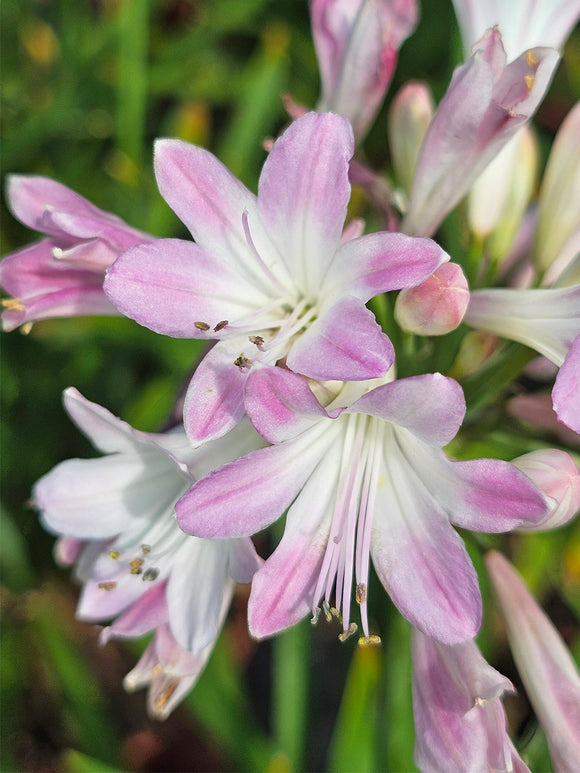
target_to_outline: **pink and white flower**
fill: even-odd
[[[50,237],[4,258],[0,264],[0,285],[14,297],[3,301],[2,325],[8,331],[40,319],[86,315],[115,315],[119,313],[106,297],[102,289],[105,271],[123,251],[154,238],[127,225],[119,218],[96,207],[87,200],[60,183],[45,177],[12,175],[9,179],[7,189],[8,203],[14,215],[26,225]]]
[[[445,646],[414,629],[412,633],[413,693],[413,707],[415,726],[415,743],[414,762],[420,770],[431,773],[454,773],[458,771],[488,771],[498,773],[523,773],[529,770],[516,751],[507,732],[505,713],[501,699],[504,694],[515,692],[512,683],[487,663],[473,640],[452,646]]]
[[[158,660],[164,668],[162,679],[158,668],[152,680],[151,693],[156,715],[164,716],[180,694],[188,690],[205,663],[226,616],[236,582],[248,582],[261,563],[249,539],[210,541],[186,536],[176,525],[174,503],[198,477],[263,443],[246,419],[227,437],[193,451],[182,430],[158,435],[138,431],[70,388],[64,393],[65,408],[74,422],[104,456],[96,459],[72,459],[61,463],[36,483],[32,497],[47,530],[66,537],[59,541],[58,554],[65,563],[75,563],[76,575],[83,587],[76,615],[81,619],[98,622],[116,618],[101,634],[103,643],[112,637],[134,638],[155,629],[158,633],[144,661]],[[143,680],[143,662],[129,678],[129,685]]]
[[[462,541],[451,524],[474,530],[497,532],[511,530],[526,521],[538,521],[546,512],[546,501],[525,475],[507,462],[487,459],[452,463],[441,449],[458,431],[466,409],[459,384],[437,373],[380,384],[348,384],[324,409],[302,377],[283,369],[265,367],[252,372],[246,385],[246,407],[254,426],[273,446],[242,457],[198,482],[176,505],[177,520],[186,532],[209,538],[238,537],[253,534],[273,522],[288,508],[285,532],[279,546],[254,577],[249,606],[249,627],[255,637],[269,636],[299,621],[311,610],[316,619],[320,603],[326,612],[332,607],[342,622],[343,638],[358,628],[351,620],[351,595],[354,582],[364,637],[368,639],[367,594],[370,556],[381,581],[403,615],[424,632],[450,645],[473,637],[480,626],[481,602],[476,575]]]
[[[560,636],[547,616],[541,609],[511,564],[499,552],[491,551],[486,555],[486,564],[503,617],[513,656],[527,693],[540,723],[546,734],[553,766],[558,773],[573,773],[577,770],[580,757],[580,676],[571,656]]]
[[[253,363],[273,364],[283,359],[289,369],[315,379],[361,380],[383,376],[392,364],[395,352],[364,303],[376,294],[419,284],[449,258],[433,241],[391,233],[376,233],[345,241],[341,239],[350,192],[348,169],[353,150],[353,132],[347,120],[339,115],[308,113],[294,122],[274,144],[262,170],[257,199],[209,152],[177,140],[161,140],[156,143],[155,165],[158,184],[162,195],[191,231],[196,243],[174,239],[158,240],[126,252],[109,271],[104,285],[107,295],[123,313],[159,333],[179,337],[218,339],[218,343],[195,371],[185,404],[183,421],[194,445],[225,433],[244,415],[243,386]]]
[[[398,51],[405,39],[411,35],[418,21],[418,9],[416,0],[311,0],[310,7],[313,36],[321,74],[322,92],[317,111],[332,111],[347,117],[353,125],[355,136],[359,139],[364,136],[380,107],[396,65]]]
[[[500,32],[495,28],[487,31],[474,47],[471,57],[454,72],[450,85],[431,121],[420,151],[410,192],[408,209],[401,226],[403,232],[420,235],[431,235],[449,212],[465,195],[481,172],[515,133],[533,114],[544,96],[559,60],[558,51],[548,48],[530,48],[508,64]]]

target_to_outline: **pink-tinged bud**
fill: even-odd
[[[570,112],[563,123],[555,139],[543,179],[539,202],[538,225],[534,256],[535,263],[542,272],[549,271],[549,277],[544,277],[544,283],[552,283],[568,265],[580,250],[580,141],[580,102]]]
[[[513,137],[488,166],[476,181],[471,190],[468,200],[468,217],[471,229],[481,239],[486,239],[485,251],[487,256],[496,261],[504,259],[513,243],[533,192],[536,180],[539,155],[537,141],[531,128],[526,126]]]
[[[321,73],[322,91],[318,111],[333,111],[345,116],[351,121],[357,138],[362,137],[377,113],[390,82],[396,63],[398,50],[403,42],[413,31],[417,23],[418,11],[416,0],[312,0],[310,7],[313,36]]]
[[[395,317],[399,325],[407,331],[421,335],[443,335],[457,328],[461,322],[468,306],[470,296],[467,280],[459,264],[449,262],[441,265],[431,277],[416,287],[403,289],[398,296],[395,308]]]
[[[394,168],[401,184],[407,192],[410,190],[417,159],[422,142],[434,112],[434,105],[431,93],[426,84],[415,82],[408,82],[398,93],[391,104],[388,120],[388,131],[391,156]]]
[[[492,584],[502,612],[513,656],[529,698],[546,735],[554,769],[560,773],[576,773],[580,757],[580,677],[568,650],[555,628],[525,586],[520,576],[506,559],[498,552],[492,551],[486,555],[486,563]]]
[[[536,486],[548,497],[553,500],[553,504],[544,519],[534,524],[522,525],[522,529],[541,530],[552,529],[563,525],[575,517],[580,509],[580,471],[570,455],[562,450],[554,449],[545,449],[532,452],[513,460],[514,464],[531,479]]]

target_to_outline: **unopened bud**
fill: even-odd
[[[572,519],[580,509],[580,471],[570,455],[563,451],[556,449],[545,449],[532,452],[517,458],[513,462],[523,473],[527,475],[540,490],[552,500],[553,504],[546,516],[540,522],[519,527],[523,529],[542,530],[553,529],[563,525]]]
[[[443,263],[431,277],[416,287],[403,289],[398,296],[395,308],[395,317],[399,325],[407,331],[421,335],[443,335],[457,328],[463,318],[469,302],[469,292],[467,280],[460,266],[454,263]]]
[[[401,89],[393,101],[389,112],[388,123],[389,142],[392,162],[400,183],[407,192],[410,190],[417,159],[422,142],[434,112],[433,99],[427,85],[417,82],[410,82]]]

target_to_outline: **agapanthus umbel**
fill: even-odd
[[[451,462],[441,448],[457,434],[466,409],[461,389],[455,381],[436,373],[384,383],[349,383],[336,396],[328,392],[338,385],[313,385],[326,404],[324,408],[303,378],[282,368],[262,367],[251,374],[246,385],[246,404],[249,416],[261,435],[275,445],[240,458],[198,482],[176,505],[177,520],[186,532],[205,537],[242,537],[261,530],[289,508],[283,540],[254,578],[249,606],[249,628],[256,637],[271,635],[297,622],[310,611],[317,618],[320,605],[342,620],[343,638],[357,629],[350,612],[353,584],[360,610],[364,641],[372,635],[367,617],[367,594],[370,556],[380,579],[402,614],[425,633],[449,645],[472,638],[480,626],[481,600],[475,571],[454,525],[477,531],[501,532],[544,517],[547,501],[524,474],[507,462],[491,459]]]
[[[346,118],[333,114],[307,113],[292,124],[274,144],[262,170],[257,199],[208,151],[177,140],[159,140],[155,148],[155,171],[162,195],[191,231],[196,243],[174,239],[158,240],[126,252],[108,272],[104,290],[123,313],[161,334],[219,340],[197,369],[190,384],[184,410],[185,427],[194,444],[227,432],[244,413],[243,388],[253,363],[273,364],[283,359],[289,369],[315,379],[363,380],[383,376],[395,360],[392,345],[364,304],[378,293],[414,286],[428,278],[449,256],[431,240],[383,232],[342,240],[350,191],[348,172],[353,150],[353,131]]]
[[[116,216],[99,209],[84,198],[60,183],[45,177],[14,175],[8,179],[7,192],[8,203],[14,215],[26,225],[50,237],[5,257],[0,264],[0,286],[14,297],[3,301],[2,326],[8,331],[41,319],[87,315],[115,315],[119,313],[106,297],[102,288],[106,270],[123,251],[154,238],[129,226]]]
[[[261,563],[249,539],[212,541],[188,537],[179,529],[174,516],[174,503],[196,479],[237,456],[264,444],[246,419],[227,437],[194,451],[182,430],[161,434],[139,432],[94,403],[87,401],[75,389],[66,390],[63,401],[71,418],[104,456],[96,459],[72,459],[61,463],[36,483],[32,497],[47,529],[62,536],[57,552],[62,562],[76,565],[76,575],[83,587],[77,611],[79,619],[100,622],[115,618],[101,638],[133,638],[154,630],[157,634],[140,663],[127,678],[129,688],[150,682],[150,712],[163,718],[192,685],[205,664],[227,613],[236,582],[248,582]]]

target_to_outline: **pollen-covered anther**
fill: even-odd
[[[363,636],[359,638],[358,642],[358,646],[360,647],[377,646],[381,645],[382,641],[380,635],[371,635],[367,636]]]
[[[121,556],[121,552],[117,550],[110,550],[108,555],[111,559],[115,560],[119,560]]]
[[[528,91],[532,91],[531,90],[534,84],[535,78],[535,74],[531,73],[524,76],[524,80]]]
[[[222,320],[216,324],[214,328],[213,327],[214,332],[218,332],[225,328],[229,323],[229,321],[227,320]]]
[[[317,625],[321,611],[319,607],[317,607],[314,611],[313,615],[310,621],[313,626]]]
[[[355,595],[356,601],[359,605],[367,601],[367,587],[365,583],[357,583],[356,588]]]
[[[143,554],[147,554],[150,553],[151,550],[151,546],[147,544],[142,544],[141,547],[141,552],[142,550]]]
[[[238,367],[242,370],[251,366],[252,361],[245,356],[242,352],[234,361],[234,365]]]
[[[339,636],[339,641],[344,642],[356,633],[358,629],[357,623],[352,622],[347,630],[342,632]]]
[[[129,566],[130,564],[130,573],[134,575],[138,575],[142,573],[143,559],[139,558],[134,558],[136,559],[131,560]]]
[[[3,307],[10,311],[24,311],[25,307],[22,303],[20,299],[16,298],[8,298],[1,301]]]
[[[144,572],[142,577],[143,581],[153,581],[158,578],[159,572],[158,568],[153,567],[148,569]]]
[[[322,608],[327,622],[331,622],[332,618],[330,609],[330,605],[326,599],[324,599],[322,603]]]
[[[250,343],[254,344],[258,347],[262,346],[264,343],[264,339],[262,336],[256,335],[250,335],[249,338]]]
[[[117,582],[113,581],[102,581],[104,582],[99,582],[98,587],[103,590],[107,591],[111,591],[115,589],[117,586]]]
[[[21,334],[26,335],[27,335],[31,332],[33,325],[33,323],[29,321],[30,322],[28,322],[21,326],[20,330]]]
[[[199,330],[204,331],[204,332],[210,330],[211,326],[207,323],[202,321],[195,321],[194,323],[194,327]]]
[[[538,63],[538,59],[535,55],[532,50],[527,50],[526,55],[526,61],[529,67],[533,67]]]
[[[179,681],[176,680],[169,683],[168,685],[157,698],[155,702],[155,707],[157,711],[163,712],[169,701],[171,697],[179,685]]]

